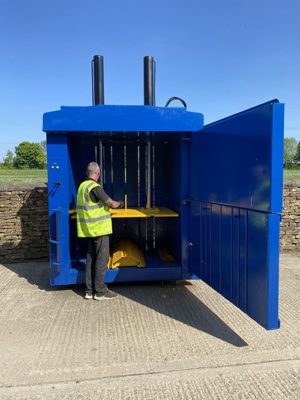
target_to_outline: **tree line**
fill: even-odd
[[[3,160],[3,166],[8,168],[27,169],[45,169],[47,164],[46,159],[46,140],[38,143],[29,142],[25,141],[16,146],[14,152],[12,150],[8,150]]]
[[[16,146],[14,151],[8,150],[6,155],[3,160],[3,165],[8,168],[29,169],[42,169],[46,168],[46,142],[45,140],[39,143],[34,143],[25,141]],[[284,138],[284,168],[300,168],[300,141],[298,142],[294,137]]]
[[[295,168],[300,167],[300,140],[298,143],[295,138],[291,137],[289,138],[285,138],[284,141],[284,167],[287,168]]]

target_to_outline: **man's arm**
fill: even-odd
[[[123,206],[123,202],[119,201],[115,201],[110,198],[104,203],[107,205],[111,208],[115,209],[118,208],[122,208]]]
[[[90,197],[92,201],[96,203],[100,201],[105,204],[114,209],[123,207],[123,202],[115,201],[110,198],[104,190],[104,189],[100,187],[95,187],[90,193]]]

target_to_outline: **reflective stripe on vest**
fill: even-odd
[[[85,223],[101,221],[106,219],[110,219],[111,217],[111,215],[103,215],[103,216],[91,218],[77,218],[78,223],[79,222],[83,222]]]
[[[112,233],[112,228],[111,215],[107,206],[101,202],[96,203],[92,202],[90,196],[90,192],[96,187],[101,187],[96,181],[87,180],[82,182],[78,189],[77,198],[77,233],[78,237],[95,237],[100,236],[107,235]]]

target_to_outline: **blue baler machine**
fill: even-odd
[[[79,185],[85,178],[85,168],[90,161],[98,161],[102,171],[101,181],[106,191],[115,200],[125,200],[126,208],[113,214],[113,234],[111,238],[111,256],[120,243],[126,243],[134,253],[134,245],[142,253],[143,263],[109,268],[104,279],[108,283],[114,282],[201,279],[267,329],[278,329],[279,243],[280,220],[282,209],[283,137],[284,105],[273,100],[208,125],[203,125],[203,114],[187,111],[185,102],[178,98],[184,107],[155,107],[155,63],[152,57],[144,57],[144,106],[130,106],[104,105],[103,57],[95,56],[93,60],[93,106],[75,107],[62,107],[59,111],[44,113],[43,128],[47,136],[50,252],[50,285],[64,285],[84,283],[86,244],[84,239],[76,239],[76,193]]]

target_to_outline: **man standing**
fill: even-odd
[[[77,196],[77,236],[87,238],[88,242],[88,246],[86,266],[86,290],[85,299],[92,299],[94,295],[94,300],[112,299],[116,298],[117,294],[109,290],[104,282],[104,277],[107,267],[109,259],[109,235],[112,234],[112,223],[109,208],[117,208],[122,207],[122,202],[115,201],[110,198],[98,182],[100,175],[100,169],[98,163],[92,162],[88,164],[86,172],[88,178],[79,185]]]

